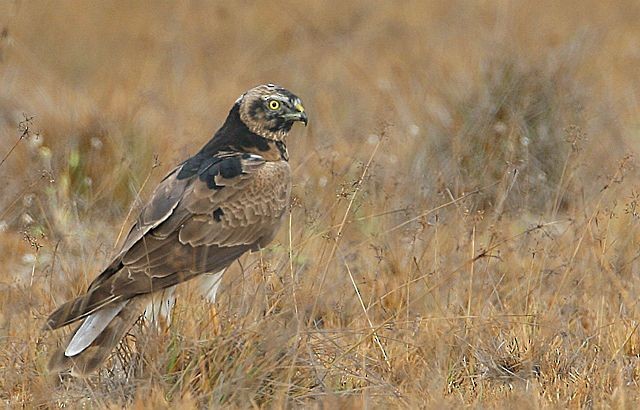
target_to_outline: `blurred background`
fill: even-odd
[[[636,335],[638,276],[638,175],[633,158],[640,145],[640,4],[636,1],[458,1],[227,2],[5,1],[0,3],[0,265],[0,361],[13,375],[0,377],[0,398],[11,405],[58,404],[89,397],[104,406],[130,403],[151,393],[158,407],[181,400],[192,406],[337,402],[349,405],[497,404],[532,400],[542,406],[634,403],[640,338]],[[55,338],[39,333],[40,323],[53,308],[82,291],[106,263],[152,189],[172,166],[196,152],[220,126],[235,99],[250,87],[267,82],[279,83],[301,97],[310,117],[309,127],[295,129],[288,142],[294,176],[294,202],[290,219],[270,249],[247,257],[224,278],[216,337],[202,338],[198,320],[188,314],[172,334],[174,350],[140,353],[155,371],[111,386],[50,381],[43,368]],[[185,296],[184,312],[205,309],[196,297]],[[238,359],[230,363],[204,354],[214,348]]]

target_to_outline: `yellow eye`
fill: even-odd
[[[278,110],[280,107],[280,102],[276,100],[270,100],[268,103],[268,105],[269,109],[274,110]]]

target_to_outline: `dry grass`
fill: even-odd
[[[0,401],[10,407],[168,408],[173,407],[312,407],[543,408],[570,407],[637,408],[640,400],[640,344],[638,295],[640,291],[640,180],[632,154],[638,149],[640,8],[634,0],[607,4],[590,0],[554,2],[293,2],[96,3],[81,1],[0,3],[0,261]],[[268,251],[243,257],[225,278],[215,317],[187,288],[182,291],[173,328],[165,334],[137,326],[105,370],[88,380],[60,379],[45,370],[46,359],[60,334],[41,334],[41,322],[54,307],[82,291],[112,255],[122,227],[130,223],[149,191],[171,166],[196,151],[223,120],[232,101],[245,89],[268,80],[287,86],[303,98],[311,119],[309,128],[296,131],[289,142],[296,197],[289,221]]]

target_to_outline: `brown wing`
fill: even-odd
[[[89,290],[95,288],[109,278],[122,267],[121,261],[124,254],[133,246],[142,239],[145,234],[165,221],[172,215],[174,210],[182,198],[186,189],[191,181],[188,179],[179,179],[176,177],[181,166],[178,166],[165,176],[156,188],[149,201],[142,210],[136,222],[132,227],[125,240],[118,255],[114,259],[112,263],[91,283]]]
[[[256,156],[242,160],[242,174],[232,178],[225,178],[220,175],[213,176],[219,189],[210,189],[208,181],[196,180],[188,188],[173,215],[147,235],[122,256],[123,270],[112,282],[111,294],[129,297],[137,294],[148,293],[177,284],[204,272],[216,272],[224,268],[248,250],[254,250],[267,244],[273,237],[280,223],[281,218],[289,202],[290,186],[289,165],[285,162],[267,162]]]
[[[244,154],[226,154],[214,167],[202,170],[190,178],[180,179],[176,169],[161,183],[126,240],[122,251],[114,263],[93,282],[86,294],[60,307],[48,320],[49,327],[57,328],[75,321],[112,302],[150,293],[182,282],[205,272],[216,272],[223,269],[248,250],[255,250],[269,243],[275,234],[289,202],[290,192],[290,168],[286,161],[267,162],[261,156]]]

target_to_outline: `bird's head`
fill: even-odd
[[[291,129],[294,122],[299,121],[307,125],[308,118],[300,98],[282,87],[272,84],[267,84],[255,87],[243,94],[236,102],[239,106],[240,119],[250,131],[265,138],[278,141],[283,140]]]

